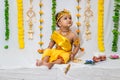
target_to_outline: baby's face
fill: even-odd
[[[70,15],[66,14],[58,21],[60,22],[60,26],[64,27],[68,27],[69,28],[72,24],[72,17]]]

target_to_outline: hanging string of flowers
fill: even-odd
[[[52,33],[55,29],[56,31],[56,22],[55,18],[56,10],[56,0],[52,0],[52,24],[51,29],[52,27]]]
[[[42,33],[43,27],[42,25],[44,21],[42,17],[44,13],[42,9],[43,5],[42,0],[40,0],[40,5],[39,3],[40,11],[39,10],[40,18],[40,26],[39,27],[40,31],[40,35],[38,36],[40,36],[40,40],[39,45],[40,45],[40,49],[38,49],[38,51],[41,55],[43,52],[44,51],[42,45],[43,47],[44,42],[42,41],[43,35]]]
[[[23,0],[17,0],[17,4],[18,16],[18,38],[19,48],[22,49],[24,48],[24,32],[23,19]]]
[[[76,32],[79,36],[80,32],[80,25],[81,27],[80,18],[81,16],[80,11],[81,7],[80,6],[80,1],[82,0],[75,0],[77,1],[77,5],[76,8],[77,12],[76,16],[77,18],[77,23],[76,21],[77,28]]]
[[[8,41],[9,39],[9,33],[10,35],[9,30],[9,4],[8,0],[4,0],[5,4],[5,9],[4,13],[5,19],[5,31],[6,29],[5,34],[5,40]],[[5,45],[4,48],[7,49],[8,49],[8,45]]]
[[[76,8],[77,12],[76,16],[77,18],[77,23],[76,21],[77,28],[76,32],[79,37],[80,35],[80,28],[81,24],[80,19],[81,16],[80,11],[81,8],[80,3],[81,0],[76,0],[77,4]],[[80,47],[80,50],[83,51],[85,51],[83,50],[85,49]]]
[[[29,40],[33,40],[33,33],[34,35],[33,26],[33,17],[34,19],[36,15],[33,9],[33,4],[32,6],[33,0],[30,0],[30,7],[26,14],[28,18],[27,23],[28,21],[28,38]]]
[[[103,27],[105,27],[103,25],[105,24],[103,23],[104,21],[103,22],[104,18],[103,20],[104,16],[103,18],[104,12],[104,0],[98,0],[98,45],[99,51],[104,52],[105,51],[104,44],[104,33],[103,35],[104,31]]]
[[[93,18],[93,12],[91,8],[90,1],[91,0],[87,0],[87,3],[86,8],[84,14],[85,17],[84,22],[86,30],[85,32],[85,36],[86,40],[90,40],[91,38],[91,33],[90,29],[91,25],[90,24],[91,18]]]
[[[118,45],[119,30],[118,32],[119,26],[119,18],[120,12],[119,14],[120,6],[120,0],[114,0],[114,6],[115,4],[114,9],[114,17],[113,15],[114,28],[112,31],[113,35],[112,47],[112,51],[115,52],[117,52],[118,48],[117,43]]]

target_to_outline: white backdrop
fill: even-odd
[[[22,66],[26,65],[35,64],[36,59],[41,57],[39,56],[41,56],[37,51],[39,48],[38,41],[39,43],[39,35],[40,31],[38,27],[39,25],[39,1],[41,0],[33,0],[33,7],[36,14],[36,21],[33,26],[34,34],[34,39],[32,40],[28,40],[28,34],[27,36],[28,26],[26,13],[29,8],[29,0],[23,0],[24,18],[24,25],[25,33],[24,31],[25,44],[25,48],[23,49],[19,49],[18,42],[18,37],[17,30],[18,32],[17,25],[17,7],[16,0],[9,0],[9,7],[10,9],[9,14],[9,19],[10,37],[9,41],[5,41],[5,31],[4,12],[4,0],[0,0],[0,67],[9,66]],[[94,16],[94,20],[92,22],[91,20],[91,25],[90,29],[92,33],[92,39],[88,41],[86,41],[84,37],[84,33],[85,29],[83,21],[84,21],[84,12],[86,4],[86,0],[81,0],[80,5],[82,9],[81,8],[80,13],[82,16],[80,19],[82,26],[80,27],[81,33],[81,46],[85,48],[85,54],[80,58],[84,58],[88,59],[92,58],[93,55],[98,52],[97,41],[97,3],[98,0],[91,0],[91,7],[93,11]],[[104,34],[105,52],[107,54],[111,54],[112,38],[113,37],[112,32],[113,24],[112,20],[113,10],[113,1],[115,0],[105,0],[105,5],[104,3],[105,8],[104,20]],[[51,30],[51,10],[52,4],[51,0],[44,0],[42,1],[44,5],[42,9],[44,12],[44,13],[43,17],[45,21],[43,25],[44,26],[43,31],[43,39],[44,43],[43,48],[45,48],[49,45],[48,44],[50,38]],[[76,20],[77,20],[75,15],[76,15],[77,12],[75,6],[76,8],[77,3],[76,0],[57,0],[57,12],[64,9],[65,8],[71,11],[73,19],[73,23],[74,21],[72,28],[74,31],[76,28],[76,24],[75,26]],[[4,45],[6,45],[6,44],[10,45],[8,49],[4,49]],[[118,51],[119,53],[120,51],[120,50]],[[118,46],[120,46],[119,44]],[[119,41],[120,43],[120,40]]]

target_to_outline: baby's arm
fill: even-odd
[[[49,49],[54,48],[52,47],[56,44],[55,43],[52,39],[49,43],[48,47]]]
[[[73,41],[73,45],[74,47],[71,54],[71,60],[74,60],[75,55],[77,54],[80,48],[80,42],[79,37],[74,35]]]

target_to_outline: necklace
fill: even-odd
[[[64,31],[60,30],[60,34],[64,36],[65,36],[69,35],[70,31],[71,30]]]

